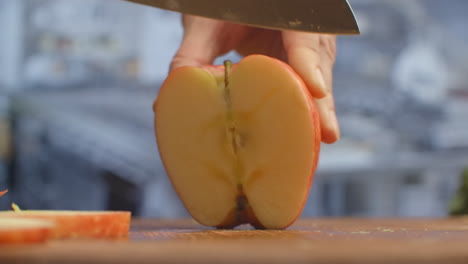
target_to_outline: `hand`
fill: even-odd
[[[183,66],[198,66],[212,64],[216,58],[232,50],[237,51],[240,55],[245,56],[252,54],[261,54],[280,59],[286,62],[301,76],[317,104],[320,118],[322,142],[327,143],[333,143],[339,139],[340,133],[335,111],[332,89],[332,73],[336,51],[336,36],[300,32],[267,30],[215,20],[187,15],[183,17],[184,33],[184,38],[171,64],[171,70]]]

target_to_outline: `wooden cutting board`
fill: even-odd
[[[454,218],[450,219],[315,219],[301,220],[285,231],[269,231],[253,230],[247,226],[236,230],[218,230],[202,227],[190,220],[165,221],[151,220],[133,220],[129,241],[122,242],[94,241],[58,241],[39,246],[0,247],[0,263],[133,263],[349,263],[468,263],[468,218]]]

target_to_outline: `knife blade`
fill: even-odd
[[[126,0],[132,2],[177,12],[221,20],[263,28],[271,29],[300,31],[330,34],[355,35],[360,34],[358,25],[351,7],[347,0]]]

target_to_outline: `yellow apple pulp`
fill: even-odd
[[[318,161],[320,146],[320,130],[317,110],[301,78],[286,64],[278,60],[260,55],[252,55],[243,59],[231,69],[228,64],[225,69],[206,67],[182,67],[175,70],[166,79],[154,104],[156,137],[162,161],[174,187],[189,213],[201,224],[221,228],[232,228],[238,225],[249,223],[257,228],[282,229],[293,223],[302,211],[309,192]]]

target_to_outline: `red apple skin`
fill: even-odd
[[[319,116],[316,104],[303,80],[289,65],[282,61],[274,58],[269,58],[274,62],[279,64],[298,82],[298,86],[307,98],[310,104],[310,110],[315,129],[314,134],[315,149],[313,150],[315,159],[314,159],[311,173],[308,180],[307,192],[301,205],[301,208],[298,213],[291,222],[277,229],[284,229],[292,225],[300,216],[304,208],[312,186],[313,180],[317,167],[319,159],[321,137]],[[198,68],[208,71],[216,78],[224,78],[225,70],[224,64],[215,66],[211,65],[203,65]],[[225,220],[216,227],[219,228],[226,228],[231,229],[243,223],[237,222],[235,210],[232,213],[228,214]],[[266,229],[258,220],[255,214],[254,210],[249,210],[246,214],[248,218],[247,222],[257,229]],[[153,103],[153,112],[156,113],[158,106],[158,96]],[[173,70],[173,72],[178,71],[183,71],[193,66],[183,66]],[[254,54],[245,57],[241,60],[246,60],[258,56],[267,57],[263,55]],[[160,88],[159,94],[164,93],[167,88],[164,81]],[[166,172],[169,174],[169,171],[165,164],[166,164],[161,154],[161,159]],[[156,134],[156,142],[159,147],[159,143],[157,133]],[[238,64],[233,64],[231,70],[235,69]],[[175,192],[181,197],[177,188],[174,188]],[[156,131],[156,119],[154,122],[154,130]],[[168,175],[173,187],[172,177]]]
[[[50,221],[35,219],[27,219],[15,217],[10,217],[0,217],[0,245],[8,245],[31,244],[35,244],[44,243],[49,239],[50,233],[54,226],[54,224]]]
[[[28,244],[36,244],[45,243],[48,239],[50,232],[50,228],[37,228],[39,229],[20,230],[4,231],[0,231],[0,245],[7,245]]]
[[[9,191],[7,190],[3,190],[5,191],[0,191],[0,197],[7,193]]]
[[[128,238],[131,216],[131,212],[108,212],[102,213],[98,212],[94,213],[80,214],[79,211],[75,214],[60,214],[60,210],[54,213],[54,211],[40,211],[28,212],[28,210],[24,210],[19,212],[12,212],[12,211],[0,213],[0,216],[22,217],[31,218],[53,220],[56,226],[51,230],[50,239],[60,240],[71,239],[95,239],[118,240],[127,240]]]

